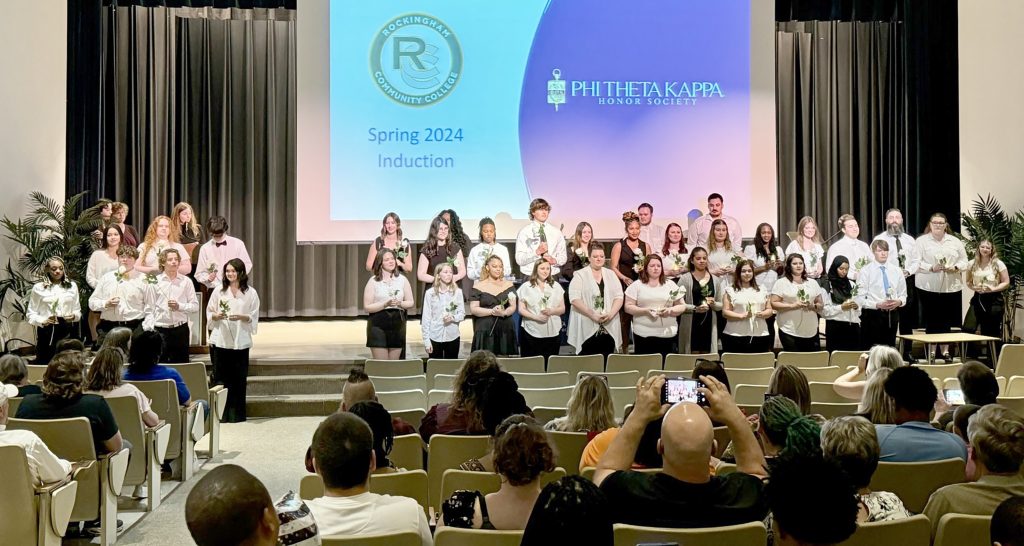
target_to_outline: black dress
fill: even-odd
[[[510,317],[487,316],[485,317],[474,317],[474,334],[472,344],[472,351],[484,349],[492,352],[497,355],[518,355],[518,347],[515,332],[514,320]],[[476,288],[471,289],[470,301],[478,301],[481,307],[490,309],[501,304],[507,307],[512,304],[507,296],[515,292],[515,287],[511,285],[497,295],[481,291]]]
[[[715,312],[710,309],[705,312],[694,312],[691,323],[690,346],[689,353],[710,353],[712,349],[713,328],[717,319]],[[695,305],[699,306],[705,297],[717,297],[715,286],[714,277],[710,276],[707,284],[708,296],[703,296],[701,285],[697,279],[691,276],[692,285],[686,288],[692,296]]]

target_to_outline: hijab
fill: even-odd
[[[828,279],[832,301],[837,304],[841,304],[847,300],[852,299],[852,285],[848,277],[840,277],[838,270],[844,264],[850,264],[849,260],[844,256],[838,254],[833,261],[828,272]]]

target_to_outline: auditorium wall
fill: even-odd
[[[65,2],[57,0],[12,3],[5,7],[4,17],[0,17],[0,76],[3,80],[0,93],[0,215],[15,218],[23,214],[29,193],[38,190],[60,200],[64,199],[67,42],[67,7]],[[0,242],[0,267],[5,266],[12,246],[5,240]]]
[[[1024,98],[1024,65],[1020,61],[1024,46],[1024,33],[1020,32],[1019,24],[1024,18],[1024,3],[1019,0],[959,0],[958,37],[961,207],[966,209],[977,196],[991,194],[1010,211],[1024,209]],[[1018,313],[1015,335],[1024,336],[1024,313]]]

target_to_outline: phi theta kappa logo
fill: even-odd
[[[422,107],[433,105],[450,95],[461,77],[463,60],[461,47],[453,30],[434,16],[422,13],[412,13],[395,17],[385,23],[378,31],[371,45],[369,56],[371,75],[375,84],[383,93],[394,101],[405,106]]]

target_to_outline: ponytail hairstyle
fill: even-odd
[[[796,403],[792,400],[783,396],[775,396],[767,399],[761,407],[759,414],[759,430],[768,441],[780,448],[778,456],[812,456],[821,457],[820,439],[821,433],[820,426],[815,420],[803,415]]]

